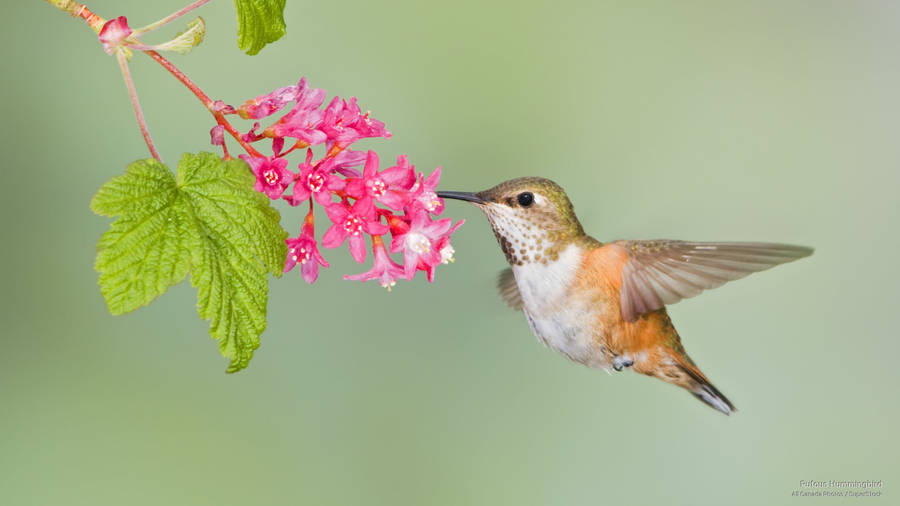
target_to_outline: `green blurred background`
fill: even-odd
[[[436,284],[402,283],[393,291],[341,280],[341,274],[359,272],[346,250],[325,252],[332,265],[311,288],[295,273],[271,283],[268,329],[249,369],[232,377],[194,309],[194,289],[178,285],[150,306],[121,318],[108,315],[96,284],[93,247],[109,220],[92,215],[87,204],[98,186],[145,153],[118,69],[86,27],[39,0],[7,3],[0,43],[4,63],[2,113],[3,326],[0,359],[0,503],[5,505],[408,504],[789,504],[800,480],[885,480],[879,505],[898,501],[898,451],[898,250],[900,3],[883,1],[649,2],[508,1],[289,2],[287,37],[252,58],[237,52],[232,3],[216,1],[199,11],[209,24],[207,41],[192,54],[171,59],[214,97],[234,104],[305,76],[331,94],[354,95],[395,133],[393,139],[366,143],[387,160],[406,152],[421,171],[444,165],[444,189],[479,190],[514,176],[544,175],[567,187],[585,227],[600,239],[639,238],[783,241],[815,246],[815,256],[720,288],[670,308],[691,356],[741,410],[726,418],[672,386],[631,373],[609,375],[571,363],[536,342],[522,316],[505,308],[494,294],[494,278],[505,262],[477,209],[451,201],[447,215],[469,220],[456,236],[457,262],[439,269]],[[211,119],[192,95],[140,54],[131,65],[152,132],[168,163],[185,151],[207,150]],[[99,0],[88,5],[107,18],[125,13],[136,27],[179,9],[187,0],[135,2]],[[288,211],[283,222],[295,234],[301,216]]]

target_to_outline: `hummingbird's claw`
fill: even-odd
[[[624,368],[630,367],[635,363],[631,358],[624,356],[618,356],[613,359],[612,363],[613,367],[616,371],[620,371]]]

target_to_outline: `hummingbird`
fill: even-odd
[[[618,371],[629,369],[684,388],[706,404],[727,415],[736,410],[734,404],[713,385],[686,352],[666,310],[666,306],[750,274],[811,255],[814,249],[795,245],[754,242],[696,242],[673,240],[619,240],[603,243],[585,233],[564,190],[551,180],[535,177],[512,179],[480,192],[439,191],[438,197],[468,201],[483,210],[510,267],[501,272],[497,282],[500,296],[511,308],[523,311],[533,333],[546,346],[585,366]]]

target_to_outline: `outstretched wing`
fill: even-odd
[[[522,310],[523,303],[521,297],[514,275],[511,268],[507,268],[500,272],[497,282],[497,286],[498,292],[502,300],[510,307],[516,310]]]
[[[728,281],[742,278],[754,272],[762,271],[812,254],[813,248],[793,245],[766,243],[693,242],[665,240],[646,241],[617,241],[613,243],[625,249],[629,258],[622,271],[621,305],[623,318],[628,321],[635,321],[639,315],[696,295],[705,290],[720,286]]]

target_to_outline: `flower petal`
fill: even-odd
[[[334,248],[338,247],[343,243],[347,236],[347,234],[343,227],[337,224],[333,224],[322,238],[322,246],[328,248]]]
[[[378,198],[378,201],[391,208],[401,211],[408,201],[408,192],[401,193],[393,190],[388,190],[385,194]]]
[[[363,177],[367,179],[372,177],[376,175],[379,165],[379,158],[376,152],[372,150],[368,150],[367,155],[366,162],[363,171]]]
[[[351,256],[359,263],[364,263],[366,256],[365,240],[363,236],[358,234],[350,236],[349,244]],[[324,238],[323,243],[324,245]]]
[[[407,167],[394,166],[386,169],[379,174],[379,175],[386,184],[390,186],[395,186],[407,190],[411,188],[415,182],[415,173],[411,168]]]
[[[366,191],[364,179],[354,179],[346,183],[345,192],[352,197],[358,199],[363,197],[366,195]]]
[[[350,210],[350,213],[360,217],[371,218],[374,214],[374,205],[373,200],[369,197],[362,197],[355,202]]]
[[[386,225],[376,221],[365,221],[363,227],[363,229],[368,233],[372,235],[382,235],[387,233],[389,229]]]
[[[301,266],[301,273],[302,277],[307,283],[312,284],[317,280],[319,272],[319,264],[316,262],[308,261]]]
[[[324,207],[330,206],[333,202],[332,193],[328,191],[323,189],[323,190],[315,193],[314,195],[316,202],[317,202]]]
[[[340,202],[325,206],[325,210],[330,220],[334,223],[339,223],[343,221],[350,213],[346,206],[343,202]]]

